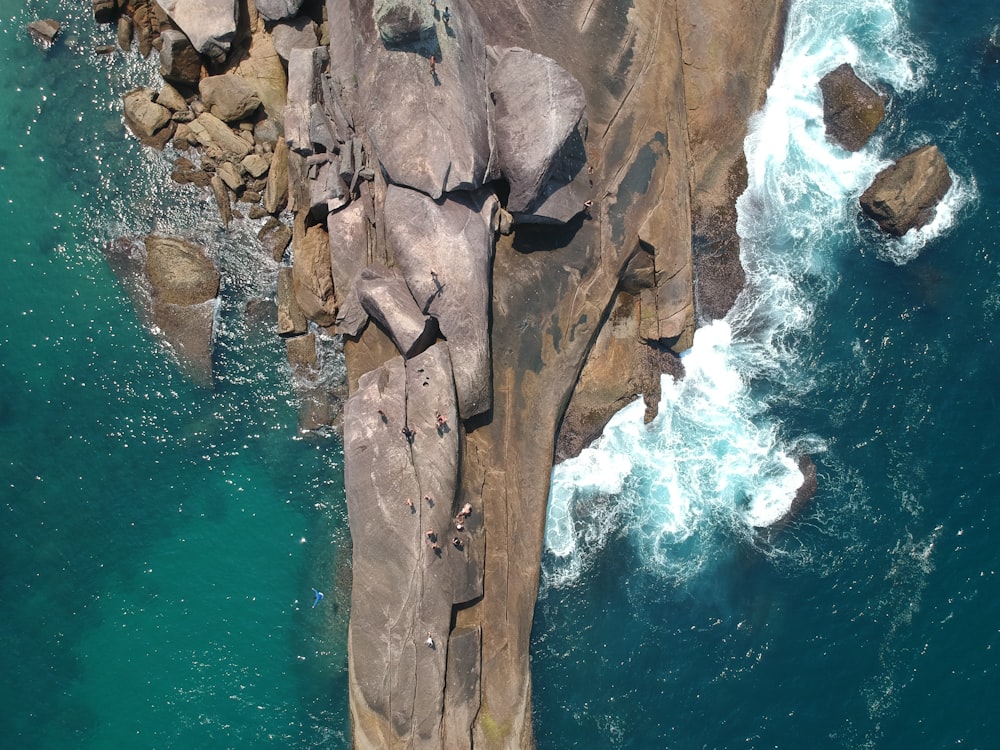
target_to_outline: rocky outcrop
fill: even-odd
[[[41,19],[29,23],[27,27],[32,39],[36,44],[44,49],[47,49],[52,46],[61,29],[61,23],[53,19]]]
[[[492,402],[491,355],[489,329],[490,305],[490,273],[493,245],[493,215],[499,203],[491,193],[470,194],[452,193],[438,205],[424,194],[389,185],[384,208],[386,237],[413,297],[421,310],[437,319],[442,334],[449,343],[461,418],[468,419],[489,409]]]
[[[157,0],[160,6],[177,26],[188,38],[197,51],[214,61],[221,62],[226,58],[236,35],[239,5],[236,0]]]
[[[223,158],[241,160],[251,152],[253,147],[247,140],[237,134],[223,121],[208,112],[203,112],[190,122],[189,126],[197,138],[199,143],[208,148],[216,147]]]
[[[170,110],[156,102],[156,92],[147,88],[140,88],[123,95],[123,117],[130,131],[145,145],[162,149],[173,135],[174,127]]]
[[[105,254],[112,268],[128,291],[140,318],[174,353],[181,367],[196,383],[207,385],[212,383],[212,346],[215,313],[220,285],[220,274],[201,246],[184,239],[150,234],[139,242],[124,239],[105,248]]]
[[[227,123],[235,122],[247,118],[257,110],[261,103],[260,99],[255,90],[243,77],[231,74],[204,77],[198,85],[200,95],[205,105],[214,116]]]
[[[294,17],[298,12],[303,3],[303,0],[253,0],[254,5],[261,16],[268,21],[279,21],[285,19]]]
[[[160,51],[160,73],[165,80],[192,88],[197,86],[202,73],[202,61],[198,53],[185,35],[180,30],[168,29],[161,32],[160,37],[162,44]]]
[[[819,83],[823,98],[824,121],[828,137],[849,151],[855,152],[863,148],[885,116],[885,98],[859,78],[849,63],[844,63],[825,75]]]
[[[935,145],[928,145],[907,154],[878,174],[860,198],[860,204],[864,213],[875,221],[884,232],[899,237],[914,228],[921,228],[933,219],[937,205],[951,187],[952,181],[945,158]]]
[[[435,319],[424,314],[417,305],[400,275],[385,267],[369,266],[362,271],[354,285],[359,302],[369,316],[385,330],[401,354],[409,359],[423,351],[437,338],[437,327]]]
[[[316,25],[312,20],[306,17],[302,17],[285,22],[276,24],[271,31],[273,45],[278,55],[287,62],[293,49],[312,49],[318,45],[318,39]]]
[[[329,249],[329,241],[325,228],[321,226],[311,226],[303,232],[298,230],[293,234],[294,252],[293,275],[295,298],[300,308],[307,318],[314,321],[321,326],[331,326],[336,322],[337,306],[334,290]]]
[[[514,48],[497,52],[500,57],[489,74],[488,83],[491,97],[496,106],[494,121],[499,169],[511,187],[506,207],[517,219],[523,215],[534,215],[535,220],[566,222],[584,210],[584,202],[589,199],[589,182],[586,178],[586,155],[579,127],[586,103],[582,86],[564,69],[551,59],[523,49]]]
[[[373,23],[361,13],[358,30],[357,93],[377,160],[391,183],[412,188],[437,199],[447,192],[476,189],[497,176],[490,136],[488,98],[486,86],[486,45],[478,18],[471,11],[447,33],[436,30],[432,38],[389,48],[379,40]],[[425,0],[414,0],[421,14],[431,10]],[[392,107],[383,106],[385,102],[394,102]],[[432,71],[430,61],[433,56],[435,63]]]

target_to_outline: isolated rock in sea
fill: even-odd
[[[305,316],[322,327],[335,324],[337,308],[331,269],[328,237],[325,228],[317,225],[309,227],[300,236],[297,231],[293,237],[294,260],[293,267],[294,290],[296,299]]]
[[[317,27],[314,21],[307,17],[302,17],[276,24],[271,31],[273,45],[278,55],[287,62],[292,49],[312,49],[318,45]]]
[[[391,338],[399,352],[406,358],[410,358],[424,350],[435,340],[437,332],[436,320],[423,314],[413,298],[405,282],[398,273],[383,266],[374,265],[363,269],[355,283],[355,289],[361,304],[370,317],[378,322]]]
[[[136,137],[145,145],[162,149],[173,133],[173,124],[170,110],[155,102],[156,92],[147,88],[140,88],[123,95],[123,116],[126,124]]]
[[[376,156],[390,182],[419,190],[436,199],[446,192],[475,189],[497,176],[492,154],[486,83],[486,49],[479,21],[471,9],[460,24],[453,24],[450,31],[427,43],[420,41],[404,47],[386,47],[376,38],[358,43],[357,94]],[[422,10],[431,8],[424,0],[417,0]],[[436,58],[434,74],[430,68],[430,55]]]
[[[501,51],[499,59],[489,75],[489,91],[496,104],[495,125],[500,170],[511,186],[506,209],[514,214],[531,213],[543,196],[544,189],[556,168],[558,159],[571,136],[575,135],[586,105],[583,88],[575,78],[551,59],[524,49],[514,48]],[[577,162],[570,180],[586,167],[586,156],[581,137],[576,154]],[[580,198],[569,218],[581,211],[584,198]]]
[[[236,36],[239,5],[236,0],[158,0],[160,6],[188,38],[197,51],[217,62],[224,61]]]
[[[387,190],[384,209],[386,236],[413,296],[421,310],[437,318],[442,335],[449,341],[460,413],[464,420],[488,410],[492,403],[492,368],[489,330],[491,261],[493,253],[493,214],[498,208],[498,201],[492,193],[481,191],[475,194],[453,193],[439,204],[420,192],[390,185]]]
[[[278,21],[296,16],[304,0],[252,0],[261,16],[268,21]]]
[[[220,273],[201,247],[187,240],[151,234],[145,238],[147,259],[146,269],[151,291],[153,322],[177,354],[180,361],[199,382],[208,382],[211,377],[211,347],[216,301],[220,285]]]
[[[27,28],[33,40],[36,44],[44,49],[51,47],[60,31],[61,27],[60,22],[53,19],[40,19],[32,22],[28,24]]]
[[[885,116],[885,101],[883,96],[869,86],[856,75],[850,64],[844,63],[825,75],[819,82],[823,97],[824,119],[827,135],[834,141],[850,151],[855,152],[863,148]]]
[[[382,40],[387,45],[399,45],[418,40],[422,36],[433,32],[435,21],[432,6],[423,0],[374,0],[374,12],[375,22]]]
[[[196,87],[201,76],[202,61],[197,51],[183,32],[173,29],[166,29],[161,32],[160,37],[162,44],[160,51],[160,74],[165,80],[189,87]]]
[[[234,122],[247,118],[259,108],[261,101],[253,87],[240,76],[231,73],[203,78],[198,85],[200,95],[211,114],[228,123]]]
[[[860,199],[861,207],[865,214],[876,221],[882,230],[894,236],[901,236],[911,229],[923,227],[933,219],[937,205],[951,187],[952,181],[945,158],[935,145],[928,145],[909,153],[878,174]]]

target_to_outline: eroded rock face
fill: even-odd
[[[234,0],[158,0],[160,6],[188,38],[197,51],[216,61],[221,61],[225,59],[235,38],[238,15],[238,3]]]
[[[422,313],[400,275],[385,267],[375,265],[363,269],[355,283],[355,289],[360,303],[369,316],[378,322],[388,334],[402,355],[409,358],[426,349],[436,339],[437,327],[434,319]]]
[[[302,4],[302,0],[252,0],[255,6],[262,17],[269,21],[278,21],[296,16]]]
[[[382,40],[386,45],[398,45],[419,40],[423,36],[433,32],[435,19],[430,4],[422,0],[375,0],[373,9],[375,22]]]
[[[570,183],[586,166],[586,155],[578,129],[586,104],[583,88],[575,78],[551,59],[524,49],[515,48],[501,51],[499,59],[489,76],[490,93],[496,105],[495,126],[500,171],[510,184],[507,210],[514,214],[530,214],[556,191],[548,184],[555,178],[558,187]],[[572,198],[572,203],[561,212],[553,212],[558,219],[566,221],[582,211],[587,196],[585,190]],[[566,148],[568,142],[575,134],[577,149]],[[558,166],[564,166],[563,174],[556,174]]]
[[[475,540],[478,527],[456,532],[453,519],[458,510],[457,489],[460,433],[448,426],[456,424],[457,414],[448,345],[442,342],[406,363],[399,357],[363,376],[344,409],[345,475],[354,560],[349,638],[351,661],[350,684],[354,742],[357,747],[443,747],[442,711],[451,605],[477,597],[482,591]],[[445,430],[435,423],[438,412],[445,418]],[[404,428],[413,432],[409,440],[403,433]]]
[[[160,73],[165,80],[190,87],[197,86],[201,74],[202,62],[198,53],[183,32],[173,29],[166,29],[159,34],[162,44],[160,51]]]
[[[161,149],[174,133],[170,110],[156,102],[156,92],[147,88],[139,88],[123,96],[123,112],[125,123],[133,133],[143,144]]]
[[[823,97],[824,120],[828,137],[853,153],[863,148],[885,116],[885,103],[883,97],[859,78],[847,62],[825,75],[819,82]]]
[[[241,76],[230,74],[224,74],[203,78],[199,84],[199,92],[204,103],[212,114],[225,122],[234,122],[247,118],[257,110],[262,102],[253,87]]]
[[[329,242],[325,228],[321,226],[311,226],[300,236],[294,237],[294,252],[293,275],[295,296],[300,308],[307,318],[322,326],[332,326],[336,320],[337,307],[334,292],[329,249]]]
[[[207,147],[216,146],[226,155],[231,158],[242,159],[252,151],[252,147],[246,140],[235,134],[229,126],[209,112],[204,112],[190,122],[189,126],[201,144]]]
[[[489,329],[491,260],[493,252],[492,216],[499,206],[493,193],[454,193],[438,204],[422,193],[390,185],[387,191],[384,210],[387,238],[408,286],[420,309],[437,319],[441,332],[450,344],[460,414],[464,420],[488,410],[492,402],[492,374]]]
[[[882,230],[894,236],[901,236],[911,229],[923,227],[933,219],[937,205],[951,187],[952,181],[945,158],[935,145],[927,145],[902,157],[895,163],[878,174],[860,199],[861,208],[866,215],[875,220]]]
[[[437,27],[433,38],[403,47],[388,48],[377,39],[374,29],[362,30],[366,39],[358,47],[364,50],[357,62],[358,92],[367,130],[389,182],[419,190],[436,199],[446,192],[476,189],[498,175],[492,157],[486,82],[486,50],[482,29],[474,13],[470,13],[447,34]],[[434,71],[429,67],[432,54],[435,59]],[[385,102],[394,102],[392,107],[383,106]]]

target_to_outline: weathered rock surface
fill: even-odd
[[[224,122],[209,112],[204,112],[188,124],[201,144],[207,147],[216,146],[226,158],[242,159],[252,151],[252,146],[244,139],[239,136]]]
[[[369,316],[378,322],[391,338],[399,351],[405,358],[410,358],[426,349],[437,338],[437,321],[423,313],[414,300],[405,282],[400,275],[385,267],[369,266],[362,271],[355,283],[355,289],[360,303]]]
[[[276,145],[271,158],[263,201],[264,208],[272,215],[284,210],[288,200],[288,148],[284,140],[279,140]]]
[[[849,63],[844,63],[828,73],[820,80],[819,85],[823,95],[824,121],[828,137],[849,151],[855,152],[863,148],[885,116],[885,98],[859,78]]]
[[[532,213],[553,190],[546,189],[563,154],[563,162],[575,155],[575,163],[568,164],[569,182],[586,168],[586,155],[578,129],[586,104],[582,85],[552,59],[515,47],[502,51],[488,78],[490,93],[496,107],[494,120],[499,168],[511,187],[506,209],[514,214]],[[587,194],[586,190],[574,197],[563,221],[568,220],[583,210]],[[572,135],[577,137],[579,146],[576,150],[564,149]]]
[[[482,577],[477,573],[482,550],[479,523],[458,534],[452,520],[459,509],[458,480],[459,435],[457,429],[438,430],[434,415],[441,413],[449,426],[456,424],[457,414],[447,344],[441,343],[405,363],[398,357],[364,376],[344,407],[345,474],[354,558],[349,646],[352,657],[350,688],[355,747],[443,747],[442,711],[452,604],[473,599],[482,593]],[[405,427],[414,431],[412,442],[400,432]],[[461,547],[451,544],[452,536],[461,536]],[[405,582],[407,596],[399,596],[400,583]]]
[[[293,233],[293,246],[294,250],[293,275],[295,298],[306,317],[321,326],[332,326],[336,320],[337,307],[332,277],[328,235],[324,227],[315,225],[302,232],[297,226]]]
[[[252,0],[257,10],[263,18],[269,21],[278,21],[296,16],[302,4],[303,0]]]
[[[386,236],[409,288],[420,309],[437,319],[442,335],[449,341],[461,419],[468,419],[489,409],[492,402],[491,358],[489,328],[490,304],[490,272],[493,249],[492,217],[499,205],[492,194],[451,194],[439,205],[422,193],[390,185],[386,194],[384,211]]]
[[[155,99],[156,103],[167,108],[173,112],[184,111],[187,107],[187,103],[184,97],[169,83],[165,83],[158,92]]]
[[[318,45],[318,38],[316,25],[310,18],[302,17],[285,22],[276,24],[271,31],[273,45],[278,55],[287,62],[293,49],[312,49]]]
[[[279,269],[277,291],[277,330],[279,336],[285,337],[302,335],[308,330],[306,318],[298,304],[295,297],[293,275],[291,267],[284,266]]]
[[[123,114],[126,125],[143,144],[162,149],[173,134],[173,124],[170,110],[155,102],[156,92],[147,88],[140,88],[123,95]]]
[[[486,50],[482,29],[475,14],[470,11],[449,32],[402,46],[388,48],[379,41],[372,21],[362,11],[358,20],[357,92],[367,131],[374,145],[374,154],[385,171],[389,182],[419,190],[436,199],[446,192],[475,189],[497,176],[490,137],[488,96],[486,88]],[[430,70],[429,61],[432,54],[436,61],[434,74]],[[421,0],[414,1],[429,12],[429,5]],[[392,107],[383,106],[385,102],[394,102]]]
[[[93,11],[95,21],[100,24],[109,23],[114,21],[117,9],[117,0],[92,0]]]
[[[225,122],[234,122],[247,118],[257,110],[261,103],[260,99],[255,90],[243,77],[231,73],[203,78],[198,85],[202,100],[214,116]]]
[[[207,256],[203,248],[187,240],[157,235],[151,235],[146,238],[147,270],[154,298],[176,305],[194,305],[216,298],[220,284],[220,275],[214,264]]]
[[[158,0],[159,5],[188,38],[197,51],[218,62],[225,59],[236,36],[239,5],[235,0]]]
[[[865,214],[876,221],[882,230],[894,236],[901,236],[911,229],[923,227],[933,219],[937,205],[951,187],[952,181],[945,158],[935,145],[928,145],[907,154],[878,174],[860,198],[861,207]]]
[[[399,45],[420,40],[421,36],[433,33],[435,20],[430,4],[421,0],[374,0],[374,18],[382,41],[387,45]]]
[[[197,51],[182,31],[171,29],[167,29],[161,32],[160,37],[162,44],[160,51],[160,74],[165,80],[189,87],[197,86],[201,75],[202,61]]]

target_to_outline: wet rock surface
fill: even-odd
[[[819,82],[823,97],[824,121],[828,137],[850,151],[858,151],[864,147],[885,116],[885,98],[859,78],[847,62],[825,75]]]
[[[945,158],[935,145],[928,145],[907,154],[878,174],[860,198],[860,204],[864,213],[875,221],[884,232],[899,237],[912,229],[924,226],[933,219],[938,204],[951,186],[952,181]]]

